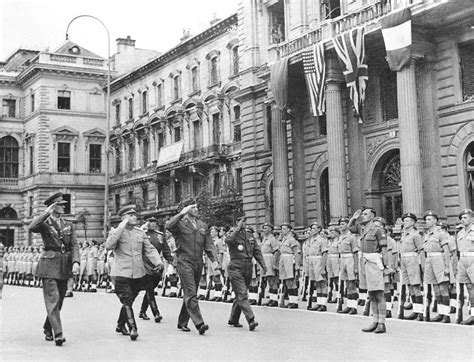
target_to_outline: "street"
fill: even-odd
[[[137,318],[139,337],[134,343],[129,337],[120,335],[114,331],[120,305],[117,296],[101,291],[97,293],[74,293],[74,298],[66,298],[62,313],[64,333],[67,340],[63,347],[56,347],[53,342],[45,342],[42,331],[45,310],[41,289],[17,287],[6,285],[3,291],[3,298],[0,302],[2,310],[2,332],[0,359],[4,361],[15,360],[239,360],[446,360],[474,360],[474,328],[452,324],[425,323],[387,319],[387,333],[380,335],[362,333],[361,329],[370,323],[371,317],[340,315],[333,312],[334,306],[324,313],[305,311],[302,304],[299,310],[259,307],[253,307],[260,326],[251,333],[242,315],[243,328],[234,328],[227,325],[230,304],[207,302],[200,302],[204,319],[211,328],[201,337],[194,327],[189,334],[176,329],[176,321],[182,301],[176,298],[156,298],[164,320],[159,324]],[[137,317],[143,291],[133,305]]]

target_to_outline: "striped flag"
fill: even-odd
[[[368,68],[366,63],[364,42],[365,28],[361,27],[352,29],[333,39],[335,49],[340,61],[350,97],[353,103],[354,111],[354,116],[359,119],[360,124],[362,122],[361,111],[365,98],[366,85],[368,78]]]
[[[307,87],[313,114],[315,116],[322,116],[325,112],[325,95],[324,91],[325,73],[324,43],[322,42],[316,44],[310,49],[303,52],[303,64]]]
[[[391,70],[394,71],[398,71],[410,63],[411,57],[412,32],[411,29],[411,10],[407,7],[406,9],[396,12],[381,19],[382,33],[384,39],[387,56],[387,61]]]

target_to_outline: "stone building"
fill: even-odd
[[[157,214],[161,223],[171,215],[175,214],[181,201],[198,195],[205,190],[210,190],[210,197],[214,200],[230,197],[241,199],[240,122],[240,105],[233,97],[239,86],[239,42],[237,28],[237,14],[222,20],[213,20],[210,28],[195,36],[185,31],[180,43],[175,47],[134,70],[115,79],[111,84],[112,114],[111,144],[112,154],[109,202],[112,220],[117,220],[116,213],[121,206],[130,203],[136,203],[141,217],[151,214]]]
[[[331,220],[350,214],[362,205],[372,206],[392,224],[406,210],[420,215],[427,209],[435,210],[452,223],[456,222],[459,209],[474,206],[473,185],[474,157],[474,89],[473,85],[474,27],[474,4],[470,1],[329,0],[243,0],[239,11],[241,82],[236,98],[241,104],[243,196],[244,208],[254,224],[290,221],[300,228],[317,219],[327,225]],[[353,116],[353,108],[333,43],[334,38],[351,28],[365,26],[365,49],[369,74],[361,125]],[[391,72],[385,59],[386,53],[379,20],[404,5],[409,5],[412,13],[412,59],[410,65],[397,72]],[[326,114],[316,118],[311,114],[301,52],[320,42],[324,43],[326,66]],[[270,69],[273,63],[288,57],[288,108],[291,114],[284,114],[275,104],[275,98],[271,91]]]

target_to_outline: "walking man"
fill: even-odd
[[[47,207],[44,213],[33,220],[29,231],[41,234],[44,246],[44,250],[38,262],[36,273],[37,277],[42,278],[43,292],[47,315],[43,328],[46,341],[52,341],[54,337],[56,346],[62,346],[66,340],[63,334],[60,312],[62,307],[67,288],[68,279],[72,274],[77,275],[79,272],[79,247],[75,235],[73,224],[67,221],[62,218],[67,202],[63,199],[61,191],[48,198],[44,203]]]

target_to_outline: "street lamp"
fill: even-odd
[[[105,24],[98,18],[94,16],[85,14],[77,16],[70,21],[67,27],[66,34],[66,41],[69,37],[68,34],[69,28],[74,21],[80,18],[86,17],[91,18],[99,22],[103,26],[106,31],[107,35],[107,86],[106,109],[106,126],[105,151],[104,149],[105,155],[104,159],[105,161],[105,171],[104,204],[104,219],[103,232],[104,238],[106,238],[109,218],[108,204],[109,192],[109,149],[110,111],[110,43],[110,36],[109,31]]]

